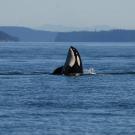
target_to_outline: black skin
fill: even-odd
[[[63,75],[61,74],[69,76],[73,76],[77,74],[82,74],[83,73],[83,69],[81,59],[78,51],[76,51],[78,50],[73,47],[69,47],[72,48],[72,49],[74,53],[75,57],[76,61],[75,59],[75,65],[74,63],[73,67],[67,66],[63,65],[65,66],[58,67],[57,70],[56,68],[52,74],[55,75]],[[77,55],[80,59],[80,66],[78,65],[77,60]]]
[[[60,67],[54,70],[55,71],[51,74],[56,75],[62,75],[63,66]]]

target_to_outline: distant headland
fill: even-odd
[[[0,26],[0,42],[5,41],[3,42],[11,41],[30,42],[135,42],[135,30],[125,30],[119,29],[113,30],[91,31],[81,31],[63,32],[56,32],[41,30],[37,30],[29,28],[24,27],[6,26]]]
[[[0,31],[0,42],[5,42],[14,41],[12,42],[16,41],[18,41],[20,40],[16,37],[10,35],[2,31]]]

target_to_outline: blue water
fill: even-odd
[[[0,135],[135,135],[135,43],[0,43]],[[87,75],[75,77],[60,76],[56,76],[49,74],[57,67],[62,65],[65,61],[68,49],[70,45],[75,46],[80,52],[82,58],[84,69],[94,68],[97,74],[95,75]]]

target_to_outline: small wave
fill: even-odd
[[[135,71],[121,71],[123,70],[120,71],[116,71],[108,72],[106,71],[102,72],[98,71],[100,72],[96,72],[94,68],[90,68],[88,69],[84,69],[84,74],[82,75],[135,75]]]
[[[28,72],[14,71],[10,71],[8,72],[0,72],[0,75],[39,75],[50,74],[50,73],[42,71]]]
[[[100,73],[96,73],[99,75],[135,75],[135,71],[129,71],[127,72],[112,72]]]
[[[81,76],[92,75],[135,75],[135,71],[130,71],[124,72],[126,71],[121,72],[123,71],[119,72],[94,72],[96,71],[92,68],[88,69],[84,69],[84,73],[82,74],[81,75]],[[52,75],[52,73],[43,71],[36,71],[30,72],[16,71],[2,71],[1,70],[0,75]],[[79,74],[78,76],[80,76]]]

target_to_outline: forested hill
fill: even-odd
[[[87,31],[75,32],[64,32],[58,33],[56,38],[55,41],[62,42],[135,42],[135,30],[112,30],[108,31],[99,31],[91,32]]]
[[[0,32],[1,31],[8,33],[10,35],[15,36],[13,37],[18,37],[20,42],[54,42],[57,35],[57,32],[52,32],[40,30],[37,30],[25,27],[9,26],[1,26],[0,28]]]
[[[0,31],[0,42],[14,41],[18,41],[18,38],[11,36],[8,34],[4,32]]]

